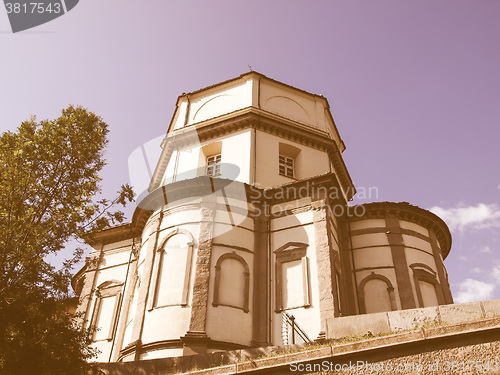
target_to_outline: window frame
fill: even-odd
[[[121,303],[122,296],[123,282],[116,280],[111,280],[104,282],[99,286],[95,292],[95,299],[94,306],[90,323],[90,327],[96,328],[92,333],[92,339],[94,342],[107,341],[111,341],[116,333],[119,311],[119,307]],[[102,327],[97,326],[99,325],[101,316],[101,312],[103,305],[103,300],[106,298],[111,298],[115,296],[115,301],[112,313],[112,319],[109,323],[109,329],[105,337],[97,339],[97,329]]]
[[[248,264],[243,257],[233,252],[234,253],[226,253],[220,256],[217,261],[215,268],[214,292],[213,297],[213,301],[212,305],[215,307],[222,306],[230,307],[242,310],[246,313],[250,312],[249,311],[249,300],[250,278],[250,270]],[[241,263],[244,269],[243,275],[244,279],[243,294],[243,306],[239,306],[230,304],[221,303],[219,299],[220,289],[221,269],[221,265],[225,259],[233,259]]]
[[[215,154],[208,156],[206,156],[206,174],[210,177],[216,177],[221,176],[221,153],[217,153],[219,154]]]
[[[413,273],[413,278],[415,289],[417,296],[418,303],[420,307],[433,307],[431,306],[424,306],[423,296],[420,285],[420,281],[429,283],[434,286],[434,289],[438,303],[438,306],[445,304],[444,296],[442,290],[441,285],[437,279],[436,272],[430,267],[422,263],[417,263],[410,265]]]
[[[278,169],[279,175],[289,178],[295,179],[295,174],[296,176],[295,169],[295,158],[281,154],[279,154],[278,163]],[[291,171],[291,175],[287,172]]]
[[[359,284],[358,288],[359,314],[365,314],[367,313],[365,297],[365,292],[364,288],[367,283],[372,280],[380,280],[384,282],[387,286],[387,291],[391,307],[391,311],[397,310],[397,306],[395,297],[394,288],[390,280],[386,277],[380,274],[378,274],[372,271],[369,275],[364,278]]]
[[[308,244],[296,242],[290,242],[275,250],[274,253],[276,258],[275,263],[275,313],[300,308],[307,308],[311,307],[310,279],[309,266],[309,260],[307,256],[307,250]],[[289,306],[285,307],[283,302],[283,291],[284,285],[282,285],[283,264],[293,261],[301,261],[302,267],[302,274],[303,304],[299,304],[298,306]]]
[[[152,298],[148,298],[148,311],[165,307],[176,306],[187,307],[188,305],[191,277],[191,272],[193,264],[194,250],[196,243],[192,234],[186,230],[177,228],[171,232],[162,240],[161,244],[155,252],[155,257],[151,271],[151,275],[152,281],[150,291]],[[170,239],[176,235],[184,235],[188,240],[186,243],[187,247],[186,252],[186,267],[184,271],[183,288],[179,303],[172,303],[164,305],[158,303],[158,295],[161,291],[160,279],[161,265],[165,250],[165,246]]]

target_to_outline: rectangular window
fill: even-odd
[[[221,154],[216,154],[218,155],[214,155],[207,157],[207,174],[208,176],[215,177],[220,176],[220,172],[221,164],[220,166],[221,160]]]
[[[289,243],[274,251],[276,255],[276,275],[275,279],[276,303],[276,313],[283,310],[310,306],[310,287],[309,264],[307,256],[307,244]]]
[[[94,341],[104,340],[108,340],[112,338],[113,334],[112,330],[114,323],[116,311],[115,312],[115,307],[117,299],[117,295],[99,299],[98,302],[99,303],[98,308],[96,322],[96,326],[98,329],[94,335]]]
[[[122,286],[118,285],[111,288],[99,289],[100,297],[96,298],[93,315],[92,314],[91,325],[97,329],[93,334],[93,340],[95,341],[106,340],[111,341],[115,333],[117,320],[118,308],[120,302],[121,294],[119,291]]]
[[[283,155],[279,155],[279,174],[287,177],[294,178],[294,159]]]
[[[282,263],[282,289],[281,300],[283,309],[287,309],[304,306],[304,288],[303,286],[305,281],[303,277],[303,268],[302,259]]]

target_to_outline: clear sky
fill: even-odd
[[[499,172],[500,98],[500,0],[408,0],[324,1],[264,0],[248,1],[82,0],[73,10],[56,20],[23,32],[12,34],[6,12],[0,8],[0,131],[13,130],[32,114],[40,119],[57,117],[68,104],[83,105],[101,116],[111,127],[111,140],[107,153],[108,165],[104,171],[104,192],[110,197],[128,179],[127,158],[136,147],[165,133],[179,95],[237,76],[252,69],[275,79],[328,98],[334,118],[347,148],[343,156],[357,188],[377,187],[378,197],[355,199],[356,203],[378,200],[406,201],[438,213],[451,227],[454,244],[446,263],[455,302],[500,298],[500,176]]]

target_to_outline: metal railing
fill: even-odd
[[[312,341],[296,322],[296,318],[292,315],[288,314],[286,311],[282,311],[283,329],[282,333],[284,346],[289,344],[288,340],[289,340],[288,326],[291,328],[291,344],[295,344],[296,339],[296,335],[305,343],[311,343]]]

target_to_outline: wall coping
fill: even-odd
[[[187,370],[186,374],[208,375],[254,373],[288,373],[292,362],[297,364],[318,363],[325,360],[345,363],[359,355],[373,355],[384,351],[392,353],[410,348],[418,353],[432,344],[437,346],[452,345],[458,346],[465,345],[473,339],[483,342],[498,341],[500,336],[500,300],[494,300],[453,305],[438,306],[444,308],[440,312],[445,317],[438,326],[425,326],[401,332],[389,332],[373,338],[373,333],[351,338],[355,342],[345,342],[338,339],[332,343],[316,344],[320,347],[305,345],[279,346],[238,350],[185,357],[179,357],[121,363],[99,363],[94,366],[94,374],[118,374],[127,375],[139,372],[144,374],[169,373],[179,373]],[[473,319],[477,307],[483,308],[481,317]],[[390,313],[402,313],[426,309],[410,309]],[[188,369],[205,367],[205,370],[191,371]],[[336,320],[360,317],[361,316],[336,318]],[[365,318],[380,314],[364,314]],[[453,319],[462,321],[450,323]]]
[[[334,318],[327,319],[327,326],[326,339],[337,339],[362,335],[369,333],[376,335],[428,327],[435,325],[457,324],[496,316],[500,316],[500,300],[492,300],[490,301],[473,302],[467,303],[443,305],[424,308],[417,308],[378,313],[357,315]]]

